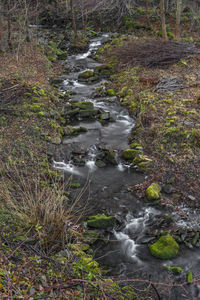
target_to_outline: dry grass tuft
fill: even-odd
[[[39,239],[44,249],[47,250],[51,248],[58,248],[70,239],[74,226],[78,223],[84,212],[82,207],[80,207],[79,202],[83,194],[87,189],[88,187],[87,183],[74,200],[69,199],[67,196],[70,185],[70,179],[67,183],[63,183],[63,179],[59,179],[51,178],[50,183],[49,182],[49,175],[47,180],[40,173],[36,173],[31,179],[25,165],[23,169],[18,169],[14,163],[11,170],[10,166],[5,168],[4,169],[4,178],[7,178],[0,184],[0,199],[13,217],[18,217],[30,228],[35,228],[38,233]]]

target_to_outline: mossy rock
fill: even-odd
[[[78,80],[86,80],[94,76],[94,72],[90,70],[87,70],[83,72],[78,75]]]
[[[63,82],[63,79],[59,78],[50,78],[49,80],[50,84],[57,87],[57,86]]]
[[[164,268],[165,268],[172,271],[172,273],[176,274],[177,276],[179,274],[184,270],[180,267],[168,266],[164,266]]]
[[[134,150],[138,153],[133,160],[132,163],[137,166],[138,170],[142,172],[149,171],[151,163],[152,163],[152,159],[151,159],[147,156],[143,154],[143,152],[142,148],[137,150],[136,149]]]
[[[104,65],[96,66],[94,69],[94,73],[99,76],[104,77],[109,77],[111,75],[112,71],[112,67],[110,65],[102,64]]]
[[[105,157],[105,160],[109,163],[115,165],[117,165],[115,152],[113,151],[108,151],[108,152]]]
[[[82,126],[80,127],[67,126],[63,128],[63,135],[71,136],[75,136],[80,134],[81,133],[85,133],[89,130],[87,128]]]
[[[127,149],[123,151],[122,154],[123,159],[128,160],[133,160],[133,159],[135,156],[137,152],[135,150],[131,149]]]
[[[193,275],[192,272],[188,272],[187,275],[187,281],[188,283],[192,283],[193,279]]]
[[[171,259],[177,256],[179,248],[179,246],[175,240],[171,235],[168,235],[160,237],[154,244],[153,244],[149,247],[151,254],[156,257],[162,259]]]
[[[108,89],[107,91],[107,95],[110,96],[115,96],[115,92],[114,89]]]
[[[94,107],[93,103],[89,101],[85,101],[83,102],[73,102],[72,105],[73,108],[78,108],[82,110],[91,109],[95,108]]]
[[[112,227],[114,227],[116,220],[113,216],[107,216],[104,214],[99,214],[97,215],[91,216],[88,218],[87,225],[90,227],[98,229],[106,229]]]
[[[161,195],[160,193],[161,189],[161,188],[157,183],[153,183],[147,188],[146,192],[146,196],[148,200],[156,200],[160,199]]]

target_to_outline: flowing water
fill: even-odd
[[[186,273],[192,271],[195,279],[198,279],[200,272],[200,253],[199,248],[190,249],[182,245],[178,257],[171,260],[163,261],[151,256],[148,247],[148,243],[155,239],[148,233],[159,228],[159,224],[164,214],[169,212],[149,206],[149,204],[137,199],[130,190],[129,186],[142,182],[144,180],[144,176],[134,171],[132,167],[120,159],[120,152],[124,149],[129,148],[128,144],[128,140],[131,130],[134,126],[134,119],[129,116],[128,111],[120,106],[115,97],[107,97],[95,98],[92,96],[97,88],[105,85],[105,79],[93,84],[81,83],[78,80],[79,73],[88,70],[92,70],[99,65],[91,56],[109,37],[106,33],[102,35],[92,40],[86,53],[68,56],[68,61],[72,73],[63,75],[63,82],[60,86],[60,89],[64,94],[67,90],[72,92],[72,100],[77,101],[91,101],[95,108],[103,109],[104,112],[109,112],[114,121],[104,125],[97,121],[80,122],[75,125],[87,127],[88,132],[72,138],[67,138],[63,140],[62,160],[58,161],[54,160],[53,163],[54,168],[63,170],[67,176],[73,174],[73,181],[83,184],[89,176],[90,180],[90,207],[97,211],[113,214],[121,221],[123,221],[123,226],[117,228],[113,231],[107,233],[108,243],[99,242],[96,248],[96,256],[101,264],[108,266],[111,275],[117,276],[118,279],[135,278],[163,282],[179,283],[185,281]],[[185,290],[181,288],[167,288],[162,299],[200,299],[200,289],[198,285],[188,285]],[[110,165],[100,168],[95,164],[98,153],[101,146],[106,147],[115,151],[117,158],[117,166]],[[178,215],[174,213],[174,222],[173,226],[184,229],[190,225],[199,226],[200,219],[194,211],[190,211],[185,207],[180,208],[187,213],[185,220]],[[84,162],[81,166],[75,164],[71,158],[73,151],[82,151],[85,153]],[[174,276],[168,271],[164,269],[164,265],[173,266],[178,266],[183,268],[183,272],[179,275]],[[155,300],[159,296],[155,296]]]

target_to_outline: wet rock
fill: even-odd
[[[123,151],[122,154],[123,159],[128,160],[133,160],[133,158],[134,158],[136,154],[135,150],[131,149],[127,149]]]
[[[178,255],[179,246],[175,240],[171,235],[168,235],[160,237],[154,244],[153,244],[149,247],[151,254],[156,257],[162,259],[169,259],[173,258]]]
[[[142,240],[137,240],[137,243],[146,244],[147,244],[153,241],[154,239],[155,241],[155,237],[144,237],[142,238],[140,239]]]
[[[161,195],[160,193],[161,189],[159,185],[157,183],[153,183],[147,188],[146,193],[146,195],[147,199],[151,201],[152,200],[156,200],[160,199]]]
[[[63,135],[68,136],[74,136],[78,135],[82,133],[86,133],[88,130],[87,128],[82,126],[80,127],[67,126],[63,128]]]
[[[181,237],[182,241],[186,241],[185,240],[187,236],[187,233],[185,231],[182,235],[181,233]]]
[[[186,246],[190,249],[193,249],[193,245],[192,244],[188,242],[184,242]]]
[[[51,142],[53,143],[51,144],[60,145],[62,142],[61,138],[58,137],[54,138]]]
[[[148,171],[150,164],[151,166],[152,160],[153,159],[151,159],[147,156],[142,154],[138,154],[133,160],[133,162],[132,160],[133,164],[137,166],[139,171]]]
[[[97,167],[102,168],[106,166],[106,163],[101,160],[97,160],[95,163]]]
[[[98,80],[100,78],[95,74],[94,73],[94,72],[90,70],[87,70],[79,74],[78,79],[78,81],[83,82],[89,82],[87,83],[93,82]]]
[[[110,76],[112,72],[112,67],[108,65],[104,64],[102,65],[96,66],[94,69],[94,74],[95,74],[102,78],[106,78]]]
[[[192,201],[196,201],[196,198],[194,196],[190,195],[189,194],[188,199]]]
[[[171,194],[176,191],[175,190],[171,185],[166,184],[166,186],[165,184],[162,188],[162,191],[166,193],[167,194]]]
[[[105,112],[105,113],[100,114],[100,119],[103,120],[109,120],[110,118],[110,113],[109,112]]]
[[[115,152],[113,151],[108,151],[105,157],[105,160],[109,163],[115,165],[117,165],[116,156]]]
[[[111,227],[115,227],[114,226],[116,222],[116,219],[112,216],[107,216],[104,214],[99,214],[97,215],[91,216],[88,218],[87,225],[90,227],[98,229],[106,229]]]
[[[63,82],[63,79],[59,78],[50,78],[49,80],[50,84],[56,87]]]
[[[199,233],[198,231],[195,235],[195,236],[192,241],[192,243],[195,247],[196,246],[199,239]]]

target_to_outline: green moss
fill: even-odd
[[[78,79],[88,79],[92,77],[93,77],[94,73],[94,72],[90,70],[87,70],[79,74]]]
[[[71,186],[73,188],[79,188],[81,186],[80,183],[72,183]]]
[[[151,254],[156,257],[162,259],[169,259],[173,258],[178,254],[179,246],[172,236],[171,235],[168,235],[160,237],[154,244],[153,244],[149,247]]]
[[[117,164],[115,156],[115,152],[113,151],[109,151],[106,155],[105,160],[109,163],[115,165]]]
[[[99,214],[97,215],[91,216],[88,218],[87,225],[90,227],[100,229],[106,229],[114,226],[116,221],[114,217],[110,216],[106,216],[105,214]]]
[[[75,108],[80,108],[82,110],[89,109],[93,109],[94,107],[93,103],[88,101],[83,101],[85,102],[76,102],[72,103],[72,107]]]
[[[115,96],[115,91],[112,89],[108,89],[107,91],[107,95],[110,96]]]
[[[146,196],[148,200],[156,200],[160,199],[160,195],[161,197],[160,193],[161,189],[159,185],[155,183],[153,183],[147,188],[146,192]]]
[[[187,281],[188,283],[192,283],[193,279],[193,275],[192,272],[188,272],[187,275]]]
[[[121,97],[124,97],[133,96],[133,92],[132,89],[129,88],[125,86],[126,87],[123,87],[119,93],[120,98]]]
[[[133,160],[134,156],[135,158],[136,152],[136,151],[132,149],[127,149],[122,152],[122,157],[126,160]]]
[[[179,274],[184,270],[180,267],[168,266],[164,266],[164,268],[165,268],[172,271],[174,274]]]

